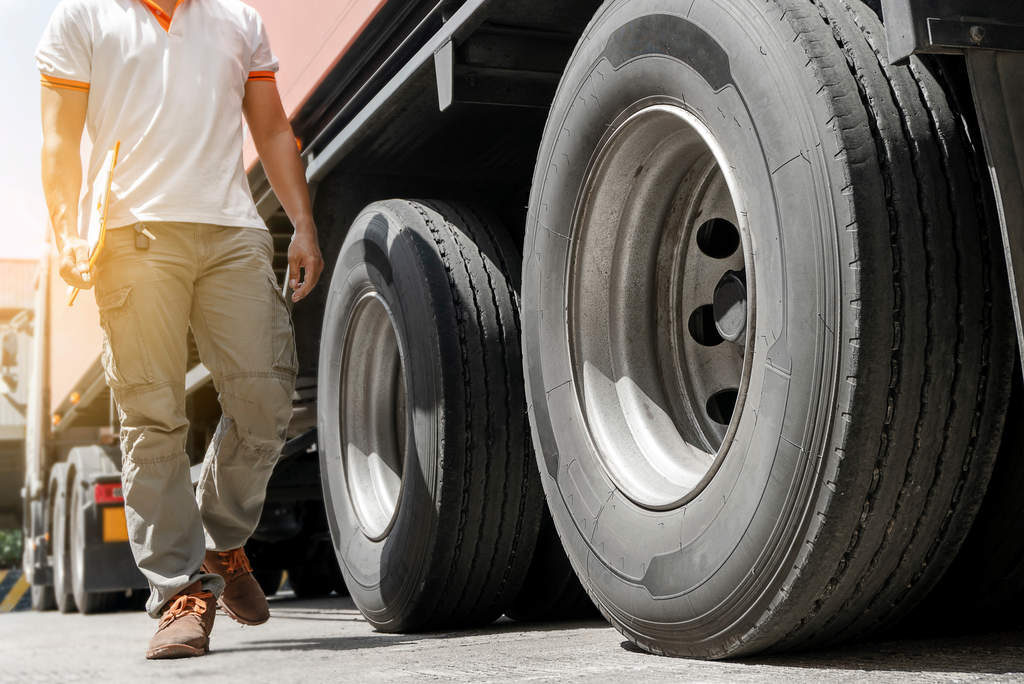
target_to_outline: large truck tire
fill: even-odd
[[[84,581],[84,567],[86,562],[85,543],[85,519],[82,501],[84,487],[76,477],[71,487],[70,498],[70,508],[68,522],[70,583],[75,605],[79,612],[85,615],[112,611],[117,609],[124,592],[86,592]]]
[[[549,508],[573,565],[602,612],[628,639],[649,652],[715,658],[812,645],[864,634],[898,618],[928,592],[956,554],[985,492],[1005,415],[1014,336],[999,245],[967,137],[930,71],[914,57],[907,66],[888,66],[883,30],[874,12],[856,0],[644,0],[604,4],[580,40],[560,83],[542,140],[529,204],[523,279],[524,362],[534,442]]]
[[[381,631],[408,631],[481,625],[498,618],[517,594],[530,563],[544,500],[530,451],[522,382],[517,292],[519,253],[497,222],[465,205],[440,202],[391,200],[372,203],[355,219],[340,251],[330,285],[321,341],[318,407],[319,444],[325,503],[333,542],[349,593],[368,622]]]
[[[537,543],[529,571],[517,597],[506,611],[507,616],[517,621],[528,622],[578,620],[599,617],[599,613],[577,577],[567,557],[550,516],[545,509],[542,518]]]

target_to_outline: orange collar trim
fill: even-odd
[[[185,0],[177,0],[174,8],[170,14],[166,13],[163,9],[152,0],[140,0],[150,11],[164,30],[168,33],[173,16],[177,9]]]

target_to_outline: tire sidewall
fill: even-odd
[[[60,611],[65,613],[70,612],[74,605],[72,594],[72,585],[70,580],[69,531],[69,503],[67,497],[68,492],[57,489],[54,498],[54,504],[51,509],[51,522],[53,533],[52,541],[53,553],[53,575],[55,600]]]
[[[433,542],[437,534],[437,464],[432,457],[438,454],[442,381],[437,361],[440,354],[435,321],[430,318],[434,305],[424,277],[422,237],[384,205],[378,204],[366,208],[354,222],[341,249],[331,283],[324,317],[319,371],[318,424],[322,480],[327,517],[338,561],[348,590],[360,611],[374,626],[390,631],[402,630],[414,609],[418,588],[430,571]],[[403,368],[408,410],[412,415],[412,430],[407,440],[402,485],[396,516],[387,534],[376,542],[364,533],[350,499],[341,457],[342,447],[339,388],[345,337],[354,307],[364,293],[375,291],[386,304],[395,327]]]
[[[712,655],[722,649],[722,619],[732,624],[729,640],[751,629],[771,598],[762,590],[797,552],[795,541],[807,524],[802,512],[820,489],[834,395],[837,343],[833,331],[840,329],[838,254],[848,246],[839,244],[831,190],[838,167],[829,160],[835,141],[817,139],[829,114],[821,102],[804,94],[816,92],[807,74],[793,68],[799,57],[754,3],[699,3],[685,17],[673,0],[606,3],[581,42],[560,84],[541,145],[528,214],[524,268],[524,363],[536,451],[549,507],[576,570],[606,614],[633,639],[682,640],[696,653]],[[599,462],[581,414],[566,333],[567,271],[575,206],[591,157],[606,127],[631,105],[650,97],[667,98],[684,105],[714,133],[735,175],[755,262],[756,334],[749,388],[733,444],[716,475],[696,498],[674,511],[653,511],[639,507],[618,491]],[[656,25],[647,24],[644,44],[632,41],[629,26],[649,15],[662,15]],[[652,45],[672,56],[643,54]],[[679,39],[684,32],[707,43]]]
[[[70,584],[75,604],[80,612],[85,613],[93,612],[90,603],[90,594],[85,590],[84,577],[85,555],[84,541],[85,537],[85,516],[81,504],[82,483],[76,478],[72,480],[71,489],[68,499],[69,504],[67,537],[69,548],[67,563]]]

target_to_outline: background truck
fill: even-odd
[[[1021,262],[1024,8],[1003,2],[812,0],[362,0],[294,6],[257,1],[283,68],[278,81],[306,162],[327,270],[320,288],[293,309],[303,390],[316,423],[315,445],[329,535],[348,590],[364,617],[381,631],[407,631],[486,624],[503,613],[534,618],[571,615],[593,603],[631,642],[650,652],[716,658],[857,638],[908,619],[988,623],[1020,613],[1022,537],[1018,419]],[[257,162],[249,173],[254,196],[283,253],[290,228]]]

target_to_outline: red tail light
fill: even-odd
[[[94,490],[94,499],[97,504],[119,504],[124,502],[122,484],[118,482],[104,483],[96,484]]]

